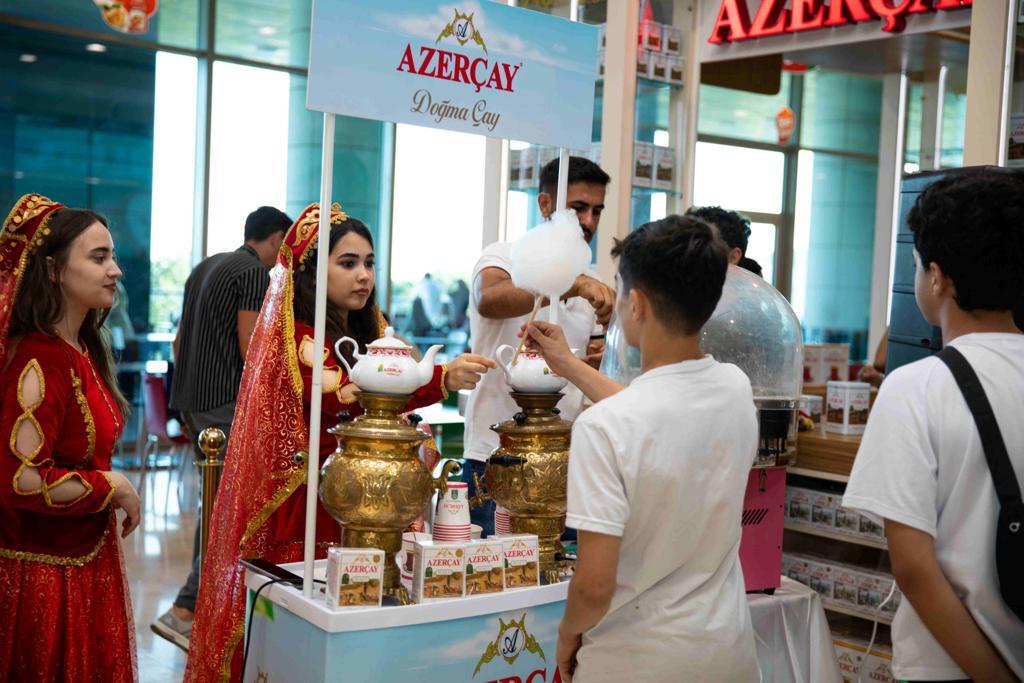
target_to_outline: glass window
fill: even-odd
[[[178,47],[193,49],[198,47],[199,13],[199,0],[181,0],[167,1],[147,0],[137,3],[126,0],[111,0],[103,2],[92,2],[76,0],[0,0],[0,13],[4,13],[63,25],[79,29],[116,35],[127,35],[135,38]]]
[[[914,82],[909,84],[907,89],[906,116],[904,138],[904,172],[913,173],[920,170],[921,157],[920,153],[922,130],[922,99],[923,87],[921,83]]]
[[[958,67],[949,70],[943,104],[940,162],[940,166],[944,168],[957,168],[963,166],[963,158],[966,118],[966,67]]]
[[[851,346],[851,359],[860,360],[867,357],[867,338],[869,323],[877,174],[876,161],[800,150],[798,164],[791,302],[802,323],[806,342],[848,342]]]
[[[447,344],[445,351],[450,357],[460,353],[468,341],[468,300],[472,268],[480,255],[482,240],[481,219],[483,215],[485,138],[474,135],[400,124],[396,132],[396,143],[391,271],[391,304],[392,320],[397,329],[423,348],[434,343]]]
[[[804,76],[801,133],[801,146],[824,150],[858,153],[874,156],[878,155],[880,121],[882,101],[882,83],[880,79],[852,75],[840,72],[823,70],[811,70]]]
[[[775,281],[774,274],[774,269],[777,234],[777,226],[772,223],[751,222],[751,232],[745,257],[755,261],[761,266],[763,279],[774,285]]]
[[[733,210],[760,213],[778,214],[782,212],[785,157],[783,153],[743,147],[703,142],[697,142],[695,168],[694,204],[698,206],[717,205]]]
[[[305,109],[306,77],[279,71],[219,62],[214,65],[210,173],[209,231],[207,237],[207,254],[237,248],[242,242],[244,221],[249,212],[262,205],[277,206],[293,218],[307,205],[319,199],[323,114]],[[380,202],[385,124],[370,120],[336,117],[332,201],[338,201],[348,214],[363,221],[371,230],[380,253]],[[382,258],[380,266],[386,268],[386,258]]]
[[[216,4],[216,23],[215,50],[217,54],[237,57],[259,62],[284,66],[307,67],[308,58],[312,2],[308,0],[283,0],[279,2],[252,2],[248,0],[218,0]]]
[[[778,144],[778,131],[775,117],[782,108],[789,105],[792,76],[786,72],[782,76],[780,91],[774,95],[766,95],[708,85],[700,85],[699,134],[720,136],[773,144]]]

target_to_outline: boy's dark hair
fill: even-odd
[[[979,169],[950,175],[931,184],[920,194],[908,216],[908,224],[914,236],[914,245],[925,268],[934,261],[952,281],[956,290],[955,301],[962,310],[1011,310],[1020,305],[1024,284],[1024,174]]]
[[[727,210],[719,206],[706,206],[702,207],[691,207],[687,210],[685,215],[701,219],[716,226],[722,238],[730,248],[739,248],[744,255],[746,252],[751,231],[749,219],[738,212]]]
[[[287,232],[293,221],[283,212],[273,207],[267,206],[262,206],[249,214],[245,222],[244,235],[245,241],[261,241],[278,232]]]
[[[650,300],[656,316],[666,325],[687,335],[697,332],[712,315],[720,299],[728,266],[728,247],[703,220],[686,216],[672,215],[663,219],[645,224],[620,241],[616,240],[611,254],[619,259],[618,270],[625,293],[634,288],[641,290]]]
[[[583,157],[569,156],[568,184],[581,183],[598,184],[605,187],[610,181],[610,176],[597,164]],[[546,193],[554,197],[557,191],[559,161],[557,158],[544,165],[539,178],[539,192]]]

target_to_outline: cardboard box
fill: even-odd
[[[359,608],[381,607],[385,552],[371,548],[344,548],[335,546],[328,549],[325,595],[326,605],[335,610]]]
[[[652,52],[650,58],[649,77],[653,80],[667,82],[669,78],[668,69],[668,56],[657,52]]]
[[[855,511],[844,508],[840,506],[837,510],[836,515],[836,531],[856,536],[860,534],[860,521],[861,515]]]
[[[655,146],[653,149],[653,155],[654,173],[652,182],[652,186],[657,189],[672,190],[675,188],[675,149],[668,147],[661,147]]]
[[[504,543],[501,539],[489,538],[473,541],[466,546],[466,596],[471,595],[503,592],[505,583],[504,562]]]
[[[681,57],[668,56],[668,82],[675,85],[685,85],[685,59]]]
[[[891,617],[895,612],[901,599],[898,588],[894,590],[892,596],[879,611],[879,607],[886,599],[893,586],[894,580],[892,576],[867,570],[859,570],[858,575],[858,608],[872,614],[878,613]]]
[[[876,522],[871,518],[863,514],[859,514],[858,534],[862,536],[878,540],[886,540],[885,530],[883,525]]]
[[[662,36],[663,26],[653,21],[641,21],[639,27],[639,35],[640,47],[646,49],[657,52],[662,51]]]
[[[871,654],[866,653],[868,642],[853,636],[833,634],[833,644],[842,677],[844,683],[858,683],[858,680],[883,683],[898,683],[891,669],[892,653],[890,648],[884,645],[876,643],[872,646]]]
[[[555,147],[544,146],[538,148],[537,173],[537,182],[539,187],[540,175],[544,168],[547,164],[558,159],[559,155],[559,149]]]
[[[828,531],[834,531],[836,524],[836,511],[841,501],[841,496],[815,491],[811,497],[811,524]]]
[[[825,428],[827,432],[847,435],[854,434],[863,434],[868,418],[870,406],[870,385],[863,382],[844,382],[830,381],[827,383]]]
[[[826,562],[808,555],[796,554],[784,554],[784,574],[790,578],[806,585],[819,593],[822,599],[830,601],[833,599],[833,587],[832,566]]]
[[[801,396],[803,403],[800,412],[801,416],[809,418],[814,424],[816,428],[821,426],[823,414],[823,406],[824,400],[821,396],[810,394],[806,394]]]
[[[662,28],[662,49],[664,53],[671,55],[682,55],[682,32],[674,27],[665,24]]]
[[[859,607],[858,597],[861,578],[860,573],[854,568],[843,565],[836,565],[832,573],[833,579],[833,602],[855,610]]]
[[[509,150],[509,187],[514,189],[519,187],[521,182],[522,158],[521,150]]]
[[[811,386],[824,384],[826,380],[824,373],[824,347],[820,344],[804,344],[804,367],[803,384],[806,386]]]
[[[811,525],[812,513],[812,494],[809,490],[791,486],[787,486],[786,493],[787,504],[785,509],[786,517],[796,522]]]
[[[848,381],[850,376],[849,373],[849,360],[850,348],[848,343],[831,343],[823,345],[824,349],[824,371],[827,378],[825,381]]]
[[[637,76],[641,78],[649,78],[650,58],[651,54],[649,50],[648,50],[642,48],[637,50]]]
[[[416,542],[414,547],[412,599],[418,603],[434,602],[456,598],[462,598],[465,594],[466,544],[456,543],[442,543],[430,541]]]
[[[636,187],[651,187],[653,182],[653,161],[654,145],[649,143],[634,141],[634,156],[632,184]]]
[[[520,150],[520,172],[518,189],[534,189],[539,186],[538,148],[534,146],[530,147]]]
[[[505,590],[533,587],[540,585],[539,559],[539,543],[537,535],[527,534],[510,534],[499,537],[503,545],[504,573]]]

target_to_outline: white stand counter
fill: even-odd
[[[278,583],[261,591],[253,618],[245,683],[462,683],[551,683],[561,680],[554,667],[557,632],[567,595],[568,581],[561,584],[419,605],[338,611],[326,608],[317,584],[313,599],[304,599],[300,589]],[[774,596],[750,595],[750,602],[763,681],[831,683],[841,681],[824,613],[816,593],[786,578]],[[268,579],[252,573],[246,577],[250,596]],[[301,576],[301,563],[284,567]],[[326,561],[317,562],[317,573],[322,577]]]

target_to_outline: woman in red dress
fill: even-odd
[[[0,239],[0,521],[0,681],[120,682],[137,680],[133,619],[118,537],[115,508],[127,511],[120,535],[127,536],[140,522],[139,496],[124,475],[110,471],[112,452],[123,428],[127,404],[116,383],[112,360],[100,328],[114,301],[115,285],[122,274],[114,259],[112,238],[102,217],[89,211],[67,208],[36,194],[21,198],[3,224]]]
[[[286,235],[248,352],[223,473],[213,513],[208,557],[204,561],[185,680],[198,683],[240,680],[246,592],[240,558],[259,557],[278,564],[302,560],[305,522],[306,465],[293,454],[307,449],[313,362],[316,356],[313,325],[319,206],[313,203],[303,211]],[[343,409],[355,417],[363,412],[355,397],[356,388],[339,365],[332,346],[341,335],[355,338],[365,353],[366,344],[382,336],[386,324],[375,303],[373,238],[364,224],[345,215],[336,204],[331,213],[325,348],[319,349],[324,358],[320,460],[335,450],[336,440],[326,431],[338,422],[336,414]],[[413,394],[406,411],[441,401],[449,391],[474,388],[482,373],[497,366],[491,359],[465,353],[446,365],[436,365],[432,379]],[[317,557],[325,557],[327,544],[340,542],[340,526],[318,504],[317,517]]]

